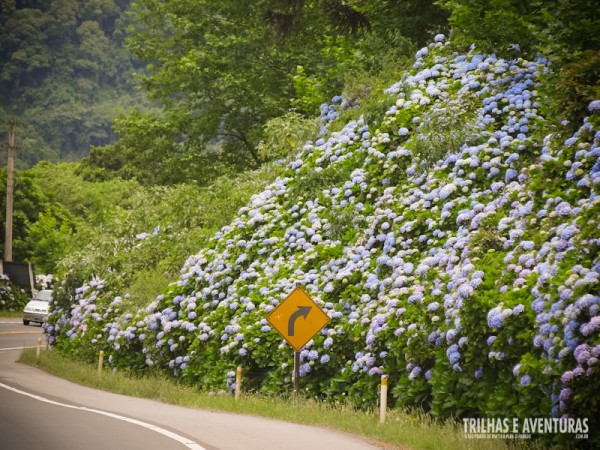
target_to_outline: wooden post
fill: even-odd
[[[14,163],[15,159],[14,150],[14,131],[15,123],[10,121],[9,125],[8,146],[7,171],[7,180],[6,203],[5,237],[5,245],[4,260],[12,262],[13,227],[13,208],[14,186]]]
[[[300,372],[299,368],[300,364],[300,352],[298,351],[294,351],[294,372],[293,376],[294,388],[293,387],[294,394],[298,394],[300,391]]]
[[[40,357],[41,347],[41,342],[42,342],[41,338],[38,338],[37,344],[36,357],[38,358]]]

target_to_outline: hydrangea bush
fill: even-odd
[[[11,282],[8,276],[0,273],[0,311],[9,311],[13,312],[17,311],[21,311],[30,299],[28,293],[23,289]]]
[[[55,310],[46,329],[55,347],[92,356],[102,349],[115,369],[144,370],[153,366],[206,390],[233,390],[235,366],[244,366],[245,386],[267,394],[290,389],[293,351],[266,322],[266,317],[299,283],[330,317],[331,321],[300,353],[302,385],[306,392],[333,400],[348,399],[359,406],[374,407],[381,373],[389,375],[393,406],[419,405],[439,416],[563,416],[590,417],[590,427],[598,426],[600,332],[599,297],[600,137],[597,106],[590,105],[590,114],[575,134],[566,137],[541,114],[537,90],[549,69],[545,61],[505,60],[471,51],[465,54],[454,53],[441,35],[417,53],[414,68],[386,92],[398,100],[374,130],[360,118],[335,129],[337,122],[325,123],[319,140],[308,143],[282,176],[253,198],[230,225],[223,227],[206,247],[183,264],[180,279],[139,312],[123,314],[121,306],[125,298],[109,273],[77,288],[74,302]],[[336,119],[334,104],[322,107],[324,121]]]

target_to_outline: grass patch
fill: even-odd
[[[21,310],[17,311],[0,311],[0,318],[22,318],[23,316],[23,311]]]
[[[389,409],[385,424],[380,424],[378,411],[358,411],[348,405],[332,405],[318,400],[290,396],[272,397],[245,394],[237,401],[229,396],[210,395],[159,375],[149,375],[141,378],[122,373],[108,371],[98,374],[95,366],[75,361],[55,351],[43,351],[37,359],[35,349],[27,349],[22,352],[18,362],[39,368],[59,377],[85,386],[125,395],[156,400],[181,406],[267,417],[290,422],[326,427],[356,435],[387,449],[443,449],[447,450],[482,449],[534,448],[529,441],[521,444],[529,447],[518,446],[499,440],[470,440],[464,438],[460,425],[450,421],[439,423],[424,413],[416,411],[411,413]]]

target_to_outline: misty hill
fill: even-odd
[[[0,122],[20,121],[18,140],[20,146],[18,161],[21,167],[30,167],[41,160],[59,161],[78,160],[89,152],[90,145],[100,146],[113,142],[112,120],[119,108],[125,109],[140,102],[142,97],[136,91],[136,82],[133,77],[134,69],[142,67],[123,48],[127,27],[135,21],[127,1],[99,0],[64,0],[60,1],[3,2],[0,12]]]

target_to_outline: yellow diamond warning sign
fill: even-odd
[[[297,352],[307,343],[328,323],[330,319],[327,315],[308,295],[302,288],[296,287],[294,291],[267,316],[267,320]]]

